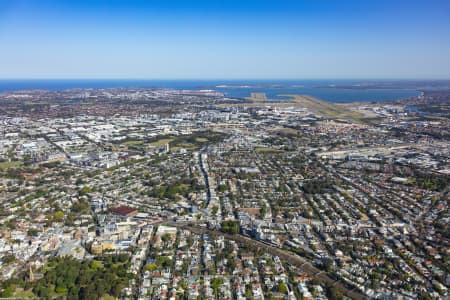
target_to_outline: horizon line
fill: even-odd
[[[345,81],[350,80],[368,80],[377,81],[381,80],[398,81],[446,81],[450,80],[450,78],[432,78],[398,77],[392,78],[372,77],[350,78],[328,78],[322,77],[300,78],[250,78],[252,77],[244,78],[173,78],[145,78],[135,77],[137,78],[129,77],[84,77],[86,78],[78,77],[39,77],[35,78],[31,77],[20,77],[4,78],[0,77],[0,81],[13,80],[117,80],[130,81],[135,80],[150,81],[154,80],[169,81],[204,81],[237,80],[241,80],[268,81],[275,80],[286,81],[309,80],[341,80]]]

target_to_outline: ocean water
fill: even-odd
[[[411,89],[347,89],[325,88],[322,86],[339,85],[351,85],[359,81],[345,80],[275,80],[271,81],[267,80],[33,80],[0,80],[0,92],[37,89],[48,90],[61,90],[79,88],[107,88],[130,87],[160,88],[181,89],[210,89],[222,92],[229,97],[242,98],[250,96],[253,93],[265,93],[268,99],[280,100],[285,99],[282,94],[299,94],[312,96],[324,100],[337,103],[342,102],[378,102],[399,100],[418,96],[421,92]]]

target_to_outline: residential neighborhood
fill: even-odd
[[[122,299],[380,299],[447,299],[450,285],[450,210],[450,151],[448,119],[427,119],[408,113],[407,103],[367,103],[345,108],[345,114],[365,114],[367,119],[333,118],[299,102],[261,102],[245,99],[232,99],[212,90],[128,89],[83,89],[66,91],[25,91],[0,94],[5,104],[0,110],[0,289],[2,298],[71,298],[99,299],[105,295]],[[78,264],[102,278],[102,286],[92,279],[93,286],[76,287],[49,274],[65,274],[62,265]],[[71,277],[81,281],[82,272]],[[37,99],[31,104],[22,99]]]

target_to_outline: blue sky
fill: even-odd
[[[238,79],[243,78],[266,79],[329,79],[450,78],[450,1],[428,0],[304,0],[291,1],[241,0],[178,1],[170,0],[124,1],[110,0],[98,1],[0,0],[0,78],[132,78],[155,79]]]

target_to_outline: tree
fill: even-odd
[[[284,294],[288,292],[288,289],[285,283],[281,282],[280,282],[278,286],[278,292],[279,292]]]
[[[36,237],[38,234],[38,230],[33,228],[31,230],[30,228],[27,232],[27,235],[31,237],[32,235],[32,237]]]
[[[170,267],[172,263],[172,259],[170,257],[166,256],[158,256],[156,259],[156,264],[165,268]]]
[[[92,189],[88,186],[84,186],[80,191],[80,195],[84,195],[88,194],[91,190]]]
[[[228,221],[224,221],[222,224],[221,230],[226,233],[233,234],[238,234],[240,231],[240,227],[238,222],[237,221],[227,220]]]
[[[212,280],[212,285],[214,292],[216,296],[217,299],[218,290],[221,284],[222,285],[224,283],[223,278],[222,278],[217,277]]]
[[[40,297],[45,299],[49,297],[50,293],[50,289],[40,284],[38,284],[32,291]]]
[[[88,285],[86,286],[81,288],[79,293],[80,299],[98,299],[97,294],[93,285]]]
[[[217,215],[218,210],[218,206],[213,206],[212,209],[212,215],[215,216]]]
[[[33,293],[39,297],[48,299],[50,295],[57,293],[63,298],[71,299],[99,299],[108,293],[113,296],[118,297],[121,291],[126,285],[130,277],[127,272],[129,256],[124,254],[120,255],[110,255],[105,257],[103,261],[79,261],[69,257],[59,258],[55,258],[49,261],[49,267],[45,273],[43,278],[34,283],[28,283],[33,287]]]
[[[6,265],[10,264],[16,261],[16,256],[15,258],[14,254],[6,254],[8,255],[4,255],[2,259],[2,262]]]
[[[53,216],[56,221],[59,221],[63,219],[64,217],[64,213],[62,211],[58,211],[56,212],[55,212]]]
[[[6,288],[0,293],[0,297],[3,298],[9,298],[13,296],[13,290],[11,286],[10,286]]]
[[[166,233],[167,234],[164,234],[161,238],[164,243],[166,243],[171,239],[170,235]]]
[[[152,263],[153,264],[148,264],[144,266],[144,268],[146,271],[150,271],[151,272],[157,269],[158,266],[156,264]]]
[[[223,192],[227,190],[227,185],[223,184],[219,184],[221,185],[218,185],[217,189],[219,192]]]
[[[184,290],[186,290],[188,288],[186,282],[183,280],[182,279],[179,283],[180,287]]]
[[[57,287],[56,289],[55,287],[55,292],[59,294],[63,294],[67,292],[67,288],[63,287]]]
[[[88,213],[90,209],[90,205],[89,204],[86,200],[80,199],[80,200],[74,203],[71,208],[71,211],[77,213]]]
[[[248,299],[253,299],[252,289],[250,285],[247,284],[246,286],[245,293],[245,297]]]
[[[327,297],[331,299],[334,299],[338,300],[343,299],[343,295],[335,286],[331,286],[327,288]]]
[[[260,209],[260,217],[263,218],[264,218],[267,212],[267,208],[266,205],[263,205]]]

